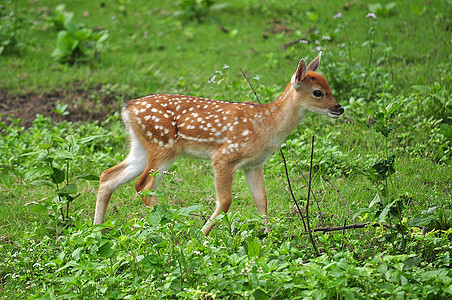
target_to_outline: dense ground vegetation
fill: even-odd
[[[0,298],[5,299],[60,299],[75,298],[98,299],[188,298],[192,299],[237,298],[253,299],[346,298],[446,299],[452,297],[452,167],[451,33],[452,11],[451,1],[289,1],[238,1],[182,0],[175,3],[160,1],[73,1],[61,6],[61,1],[26,1],[0,1]],[[313,232],[313,245],[289,191],[284,164],[278,152],[271,157],[265,168],[271,232],[266,232],[240,171],[234,182],[234,198],[230,213],[220,216],[210,236],[205,238],[200,231],[215,202],[213,174],[208,162],[180,159],[167,174],[158,193],[160,202],[151,212],[141,204],[131,183],[118,189],[110,204],[105,225],[92,226],[98,175],[120,161],[127,155],[127,142],[118,111],[126,100],[153,93],[180,93],[233,101],[255,101],[254,94],[240,73],[244,69],[262,102],[273,101],[288,83],[300,57],[309,61],[323,50],[320,72],[327,78],[338,101],[345,107],[345,115],[334,121],[318,116],[308,116],[282,147],[295,198],[306,218],[311,139],[315,135],[309,215],[311,228],[327,230]],[[327,231],[329,227],[355,224],[368,224],[361,228]]]

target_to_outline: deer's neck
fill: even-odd
[[[273,102],[269,104],[270,110],[273,110],[272,116],[274,127],[274,135],[275,143],[282,143],[285,138],[296,128],[306,113],[306,112],[302,107],[296,96],[296,94],[290,83],[286,87],[283,93]]]

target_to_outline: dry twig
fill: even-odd
[[[309,203],[311,191],[312,171],[313,158],[314,146],[314,134],[312,137],[311,151],[310,164],[309,178],[308,185],[308,193],[306,207],[306,211],[307,227],[310,239],[317,256],[319,256],[319,253],[314,240],[312,234],[309,221]]]
[[[305,41],[308,43],[310,42],[307,40],[306,41],[306,37],[314,31],[318,27],[314,26],[307,30],[303,37],[293,41],[288,42],[284,44],[280,47],[283,51],[284,50],[288,47],[296,44]]]
[[[392,226],[386,223],[381,223],[375,222],[377,223],[371,222],[366,222],[368,223],[353,224],[342,226],[325,227],[321,227],[313,229],[314,232],[327,232],[351,229],[363,228],[369,226],[369,225],[375,227],[380,227],[382,226],[386,228],[390,228],[395,229],[395,227],[393,224]]]
[[[303,173],[295,157],[292,152],[290,147],[288,143],[286,141],[286,146],[289,151],[290,154],[297,167],[299,172],[300,172],[301,176],[304,180],[307,186],[308,182],[303,174]],[[325,224],[323,214],[320,208],[319,202],[318,202],[314,192],[315,191],[311,190],[312,195],[315,201],[319,212],[320,218],[320,222],[322,226]],[[302,189],[304,187],[303,185]]]

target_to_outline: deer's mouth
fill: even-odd
[[[336,110],[334,111],[332,111],[328,109],[326,111],[328,116],[332,118],[337,118],[343,114],[344,112],[344,108],[342,106],[338,105],[335,106]]]
[[[343,112],[339,113],[340,112],[333,112],[328,110],[327,112],[327,116],[332,117],[330,118],[335,118],[335,119],[340,117],[341,116]]]

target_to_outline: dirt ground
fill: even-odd
[[[119,95],[102,95],[100,86],[86,90],[76,86],[65,90],[58,90],[42,93],[38,93],[31,91],[26,92],[22,94],[12,94],[0,88],[0,121],[8,125],[11,123],[10,118],[19,118],[24,122],[21,124],[27,128],[31,126],[36,115],[39,114],[46,116],[50,116],[53,120],[58,121],[64,120],[73,122],[84,121],[104,120],[115,111],[119,111],[123,102],[129,100]],[[66,111],[69,114],[63,115],[54,112],[58,105],[63,105],[68,104]]]

